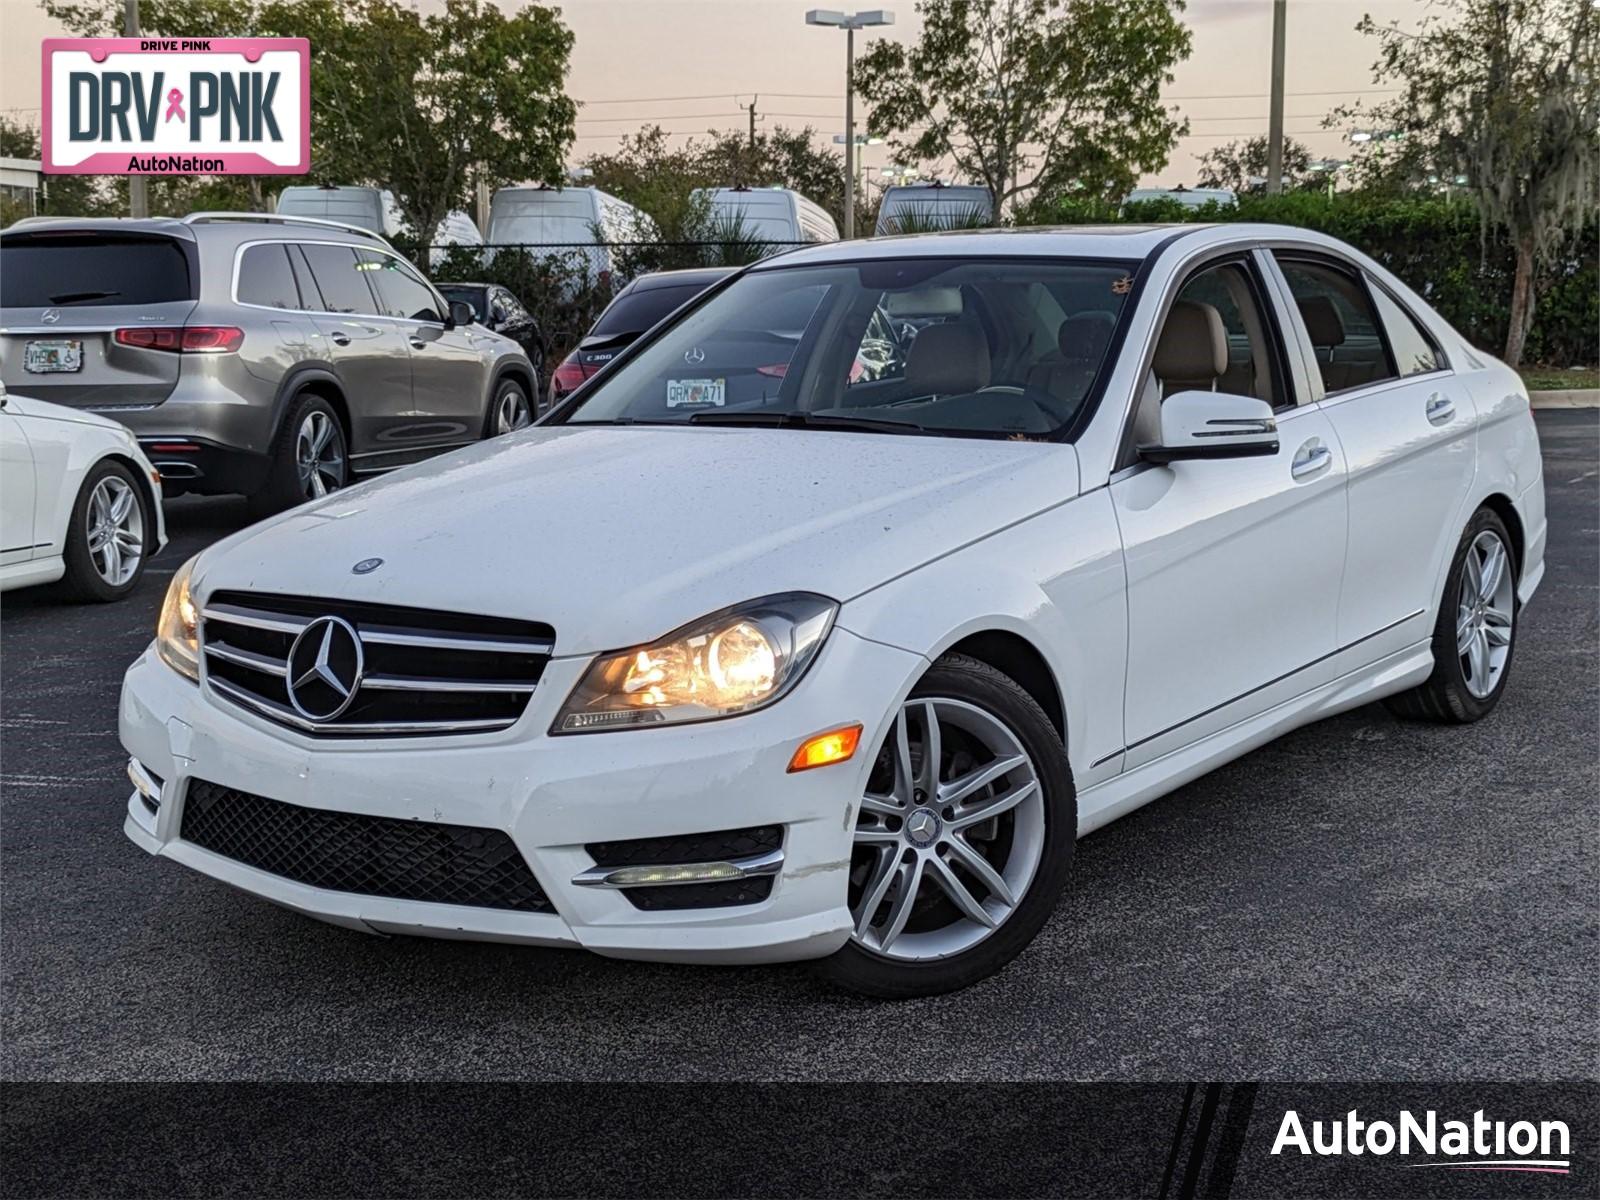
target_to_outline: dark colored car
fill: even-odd
[[[550,404],[558,403],[650,328],[736,269],[729,266],[657,272],[636,277],[617,294],[576,348],[551,372],[549,388]]]
[[[501,285],[476,282],[448,282],[435,285],[447,301],[463,301],[473,309],[475,320],[486,328],[518,343],[533,366],[536,378],[535,401],[545,377],[544,365],[545,345],[543,334],[535,318],[513,293]]]

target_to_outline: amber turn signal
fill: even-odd
[[[855,754],[862,730],[860,723],[811,736],[798,747],[788,767],[789,773],[830,765],[848,760]]]

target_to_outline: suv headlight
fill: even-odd
[[[162,660],[179,673],[194,681],[199,677],[198,611],[190,593],[190,579],[197,555],[186,562],[175,574],[168,588],[158,620],[157,635],[157,651]]]
[[[775,702],[795,686],[819,651],[838,609],[835,601],[809,593],[785,593],[743,603],[698,620],[651,644],[600,656],[590,666],[557,715],[551,734],[592,732],[715,719],[755,710]]]

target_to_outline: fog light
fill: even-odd
[[[860,723],[812,736],[802,743],[795,752],[788,767],[789,773],[830,765],[850,759],[856,750],[862,730]]]

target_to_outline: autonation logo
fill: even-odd
[[[1292,1109],[1285,1112],[1270,1154],[1278,1155],[1295,1150],[1305,1156],[1385,1155],[1443,1157],[1446,1161],[1408,1163],[1410,1167],[1481,1171],[1502,1171],[1569,1175],[1570,1132],[1563,1121],[1490,1121],[1480,1109],[1469,1120],[1441,1120],[1436,1112],[1428,1109],[1420,1118],[1408,1110],[1401,1110],[1395,1120],[1363,1120],[1353,1108],[1342,1119],[1310,1121],[1309,1132],[1299,1113]]]

